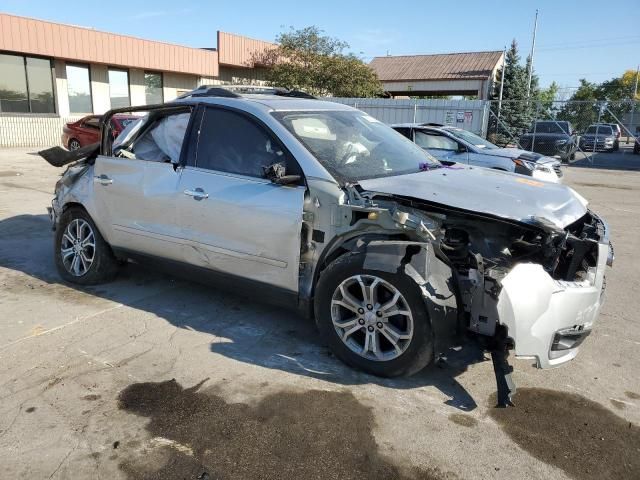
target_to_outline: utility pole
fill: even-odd
[[[503,95],[504,82],[505,72],[506,56],[506,52],[507,50],[505,45],[503,52],[502,66],[501,73],[501,79],[499,95],[499,99],[497,116],[498,120],[500,119],[502,103]],[[637,77],[636,79],[636,85],[637,83]]]
[[[530,94],[532,78],[533,64],[534,59],[535,47],[537,28],[538,13],[538,9],[536,9],[533,34],[532,44],[530,56],[528,77],[527,92],[527,99],[529,98]]]

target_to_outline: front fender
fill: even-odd
[[[368,270],[377,270],[395,274],[404,273],[415,282],[421,292],[427,308],[437,343],[452,337],[456,332],[459,320],[457,312],[462,312],[460,297],[457,290],[457,285],[453,270],[438,254],[437,247],[427,242],[421,242],[386,240],[373,240],[367,243],[362,242],[356,249],[366,254],[363,267]]]

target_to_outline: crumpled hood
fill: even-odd
[[[479,149],[482,154],[514,159],[518,158],[542,164],[553,163],[557,162],[557,160],[553,158],[544,156],[538,153],[515,148],[502,148],[498,149],[490,149],[492,150]]]
[[[524,223],[535,224],[545,220],[562,229],[580,218],[587,212],[587,200],[572,189],[563,185],[535,180],[530,177],[489,169],[456,166],[452,168],[444,168],[412,174],[358,181],[361,187],[369,191],[413,198],[437,204],[495,216]]]

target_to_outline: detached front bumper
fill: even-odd
[[[607,239],[602,239],[598,246],[598,262],[586,281],[574,282],[555,280],[538,264],[520,264],[514,267],[502,281],[502,288],[498,301],[498,313],[500,322],[508,327],[508,335],[514,340],[516,357],[525,358],[534,358],[539,368],[555,367],[575,358],[582,342],[589,334],[598,316],[603,299],[605,285],[604,274],[607,265],[612,257],[612,250]]]

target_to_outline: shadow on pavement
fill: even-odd
[[[477,407],[476,402],[456,378],[471,365],[487,360],[479,347],[471,343],[452,348],[445,352],[446,360],[438,363],[409,378],[383,379],[351,369],[335,358],[320,340],[314,322],[303,318],[289,311],[252,300],[250,296],[241,296],[221,291],[217,288],[174,279],[162,273],[151,272],[131,263],[123,268],[115,282],[93,287],[82,287],[62,282],[55,269],[52,250],[52,233],[48,217],[44,215],[20,215],[0,221],[0,267],[22,273],[29,276],[7,277],[5,288],[7,292],[27,295],[65,292],[77,294],[65,297],[67,301],[80,301],[90,295],[106,299],[154,314],[179,328],[199,331],[214,336],[210,349],[214,353],[260,367],[282,371],[343,385],[375,384],[394,389],[412,389],[433,386],[450,398],[445,403],[459,410],[470,411]]]

